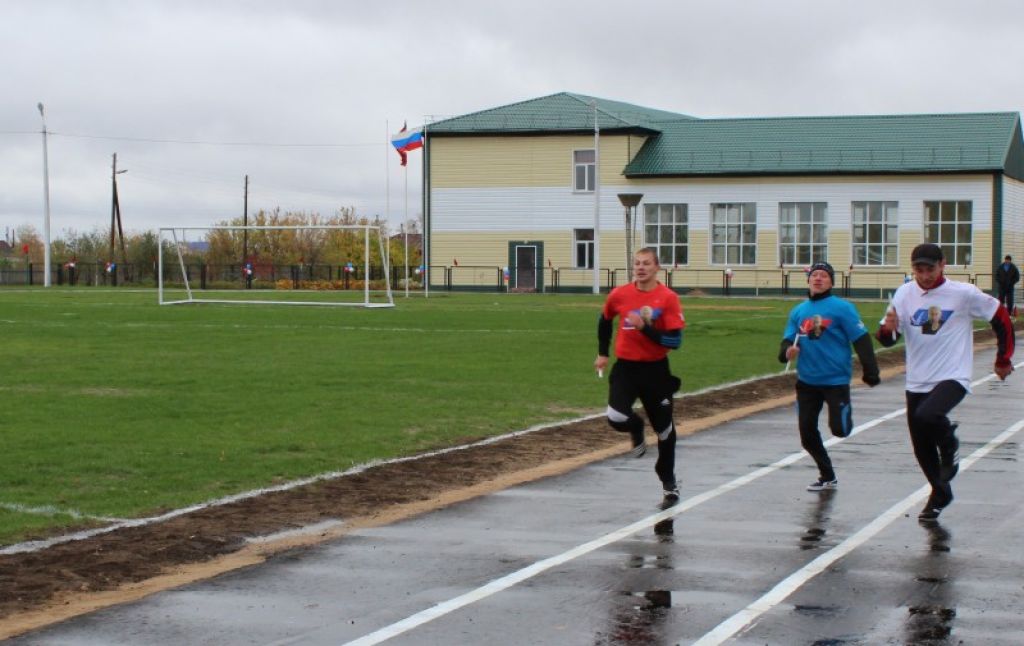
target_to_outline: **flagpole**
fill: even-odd
[[[405,185],[404,190],[404,215],[403,224],[404,236],[405,258],[405,297],[409,298],[409,273],[408,250],[408,234],[406,225],[408,222],[408,165],[404,169],[404,181]]]
[[[385,219],[389,224],[391,220],[390,203],[390,159],[392,146],[391,143],[391,136],[389,124],[389,120],[385,119],[385,126],[386,134],[385,157],[386,166],[385,169],[386,188],[385,211]],[[390,238],[388,244],[390,249]]]

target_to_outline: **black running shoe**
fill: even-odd
[[[676,505],[680,499],[679,487],[675,485],[670,486],[664,485],[663,498],[660,507],[663,510]]]
[[[808,491],[818,492],[828,490],[834,490],[838,488],[838,480],[834,478],[830,480],[820,478],[806,487]]]
[[[937,520],[942,511],[952,502],[953,498],[952,492],[950,488],[946,485],[947,490],[944,495],[933,491],[924,507],[918,516],[918,520]]]

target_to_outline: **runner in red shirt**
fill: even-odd
[[[680,347],[685,323],[678,295],[657,280],[660,266],[655,249],[643,248],[635,253],[633,261],[633,282],[615,289],[609,295],[599,318],[598,333],[599,348],[594,367],[601,375],[608,365],[613,322],[618,317],[619,327],[615,340],[616,359],[609,377],[608,420],[613,429],[630,434],[635,458],[643,456],[646,451],[643,420],[632,409],[638,397],[658,438],[658,458],[654,468],[663,486],[663,506],[672,505],[680,499],[675,474],[675,448],[677,436],[673,419],[673,394],[680,388],[680,380],[671,374],[667,357],[669,351]]]

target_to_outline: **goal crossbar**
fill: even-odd
[[[158,251],[157,286],[159,305],[211,303],[232,304],[268,304],[322,306],[351,306],[369,308],[390,308],[395,306],[390,283],[390,273],[388,247],[385,243],[384,233],[381,227],[370,225],[255,225],[247,226],[218,225],[205,227],[162,227],[158,229],[157,247]],[[202,290],[197,294],[190,281],[182,249],[188,243],[185,239],[186,232],[208,232],[217,230],[248,232],[294,230],[362,231],[363,235],[363,301],[324,301],[258,298],[236,299],[210,297],[202,293],[216,290]],[[185,297],[177,299],[165,297],[164,262],[164,246],[165,240],[173,246],[176,263],[184,288]],[[386,302],[371,301],[370,271],[371,231],[375,231],[383,269],[384,294]],[[258,292],[274,293],[274,290],[251,290]]]

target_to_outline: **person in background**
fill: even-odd
[[[802,446],[817,464],[819,478],[806,488],[812,492],[838,488],[838,480],[818,427],[818,419],[823,406],[828,406],[828,423],[832,434],[838,437],[847,437],[853,429],[850,389],[852,362],[851,343],[856,351],[862,368],[862,381],[872,387],[880,383],[879,371],[870,335],[855,307],[849,302],[832,294],[834,271],[829,263],[819,262],[811,266],[808,275],[808,299],[791,309],[777,358],[784,363],[795,362],[797,371],[796,387],[798,426]]]
[[[630,433],[633,456],[638,457],[645,455],[644,422],[632,409],[638,397],[658,438],[658,458],[654,468],[663,488],[663,507],[675,504],[680,499],[675,473],[675,449],[677,436],[673,416],[673,394],[680,388],[680,380],[671,374],[667,354],[680,346],[685,323],[678,295],[657,280],[660,266],[655,249],[642,248],[633,255],[633,282],[613,289],[605,302],[598,324],[598,354],[593,366],[600,376],[608,366],[613,320],[618,319],[618,330],[615,336],[615,362],[610,373],[607,418],[613,430]]]
[[[957,428],[948,418],[949,413],[969,393],[973,364],[973,320],[984,320],[989,322],[996,335],[997,346],[994,373],[1003,380],[1014,370],[1011,361],[1015,346],[1014,332],[1007,310],[997,299],[984,293],[974,285],[947,279],[944,275],[945,261],[943,251],[937,244],[925,243],[915,247],[910,255],[914,280],[898,288],[878,330],[877,339],[886,347],[894,345],[900,336],[906,337],[906,394],[908,427],[915,456],[922,472],[931,486],[931,493],[918,519],[932,522],[953,501],[953,494],[950,482],[958,472],[959,462]]]
[[[997,267],[995,274],[995,278],[998,289],[998,299],[1012,316],[1016,315],[1014,304],[1014,292],[1015,286],[1020,279],[1020,274],[1018,268],[1013,264],[1011,255],[1006,255],[1002,264]]]

